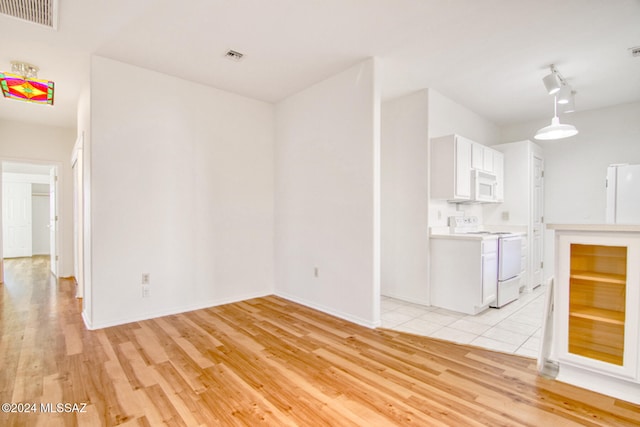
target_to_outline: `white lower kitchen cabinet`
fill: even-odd
[[[554,319],[555,329],[553,358],[557,359],[559,366],[558,380],[566,382],[635,403],[640,403],[640,226],[604,225],[555,225],[548,227],[555,230],[556,260]]]
[[[450,310],[473,315],[485,310],[496,299],[497,281],[497,240],[495,236],[488,237],[470,236],[432,235],[430,241],[430,279],[431,305]]]

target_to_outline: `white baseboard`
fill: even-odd
[[[380,319],[375,320],[365,319],[328,307],[282,292],[276,292],[275,295],[288,300],[325,313],[368,328],[375,328],[381,325]]]
[[[430,306],[430,302],[428,301],[421,300],[416,298],[408,297],[399,294],[389,293],[391,292],[386,292],[381,295],[385,296],[414,304],[416,304],[426,306]]]
[[[561,361],[557,380],[619,399],[636,404],[640,404],[640,383],[624,380],[565,364],[564,365]]]
[[[242,295],[237,297],[211,300],[201,302],[197,304],[175,307],[171,307],[161,310],[148,312],[137,315],[114,319],[109,319],[94,323],[88,322],[83,311],[83,317],[87,329],[94,330],[115,326],[162,317],[172,315],[203,309],[209,308],[217,306],[266,296],[271,294],[269,293],[260,292],[260,293]]]

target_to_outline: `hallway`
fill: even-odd
[[[59,376],[60,368],[69,366],[68,356],[78,351],[73,348],[74,343],[81,345],[80,331],[84,330],[80,314],[79,302],[74,297],[76,284],[71,280],[57,280],[50,274],[49,256],[35,256],[31,258],[13,258],[4,260],[4,283],[0,285],[0,329],[1,333],[0,350],[1,363],[0,378],[0,402],[29,403],[37,402],[39,408],[39,402],[74,402],[74,392],[71,386],[71,378]],[[37,419],[35,414],[11,414],[1,413],[0,425],[29,425]],[[47,425],[55,425],[56,421],[61,421],[63,414],[46,414]]]

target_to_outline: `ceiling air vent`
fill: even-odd
[[[241,53],[233,50],[228,50],[225,54],[225,56],[226,58],[237,62],[241,61],[244,56],[245,55]]]
[[[0,14],[5,15],[29,22],[55,29],[57,28],[57,20],[58,0],[0,0]]]

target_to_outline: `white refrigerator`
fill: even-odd
[[[635,165],[621,164],[608,166],[606,185],[606,223],[629,224],[640,224],[640,165]]]

